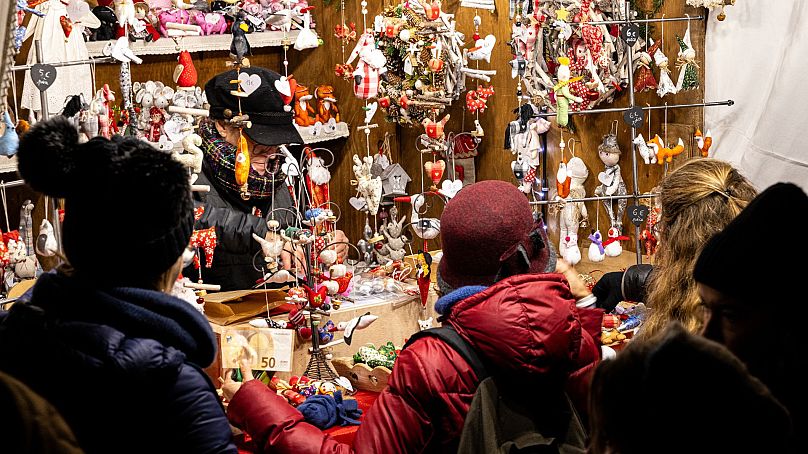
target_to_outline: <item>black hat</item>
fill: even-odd
[[[21,140],[18,157],[19,173],[33,189],[48,195],[65,199],[65,211],[62,240],[66,256],[72,267],[104,284],[128,285],[152,282],[174,264],[188,245],[193,228],[193,204],[187,170],[167,153],[157,150],[141,140],[116,136],[111,140],[99,137],[79,145],[77,129],[63,117],[59,116],[37,123]]]
[[[276,82],[280,80],[281,76],[273,71],[258,67],[241,68],[241,73],[260,78],[260,86],[247,97],[236,97],[230,92],[238,89],[237,84],[230,82],[238,79],[239,74],[234,70],[218,74],[206,83],[205,91],[209,105],[210,118],[218,120],[225,120],[239,114],[239,100],[241,100],[241,113],[249,116],[252,127],[243,129],[247,136],[257,143],[269,146],[287,144],[302,144],[303,140],[294,124],[292,113],[284,110],[285,103],[276,87]]]
[[[764,301],[777,300],[781,292],[791,292],[787,285],[765,285],[761,273],[765,272],[765,264],[770,261],[776,261],[778,269],[795,270],[801,268],[800,263],[808,252],[804,242],[788,242],[799,249],[790,248],[776,253],[767,246],[764,239],[773,226],[785,222],[801,213],[808,213],[808,196],[798,187],[789,183],[777,183],[760,194],[723,230],[708,241],[696,263],[694,270],[694,279],[725,294],[747,301],[753,301],[762,297]]]

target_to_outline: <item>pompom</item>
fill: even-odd
[[[37,123],[21,138],[18,155],[18,166],[19,172],[26,182],[35,190],[56,197],[65,197],[70,190],[72,177],[75,169],[75,160],[79,142],[78,130],[63,116],[56,116],[48,120]]]

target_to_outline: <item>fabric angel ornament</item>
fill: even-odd
[[[627,192],[626,186],[622,177],[618,162],[621,154],[615,133],[604,136],[603,142],[598,148],[598,154],[605,167],[604,171],[599,173],[598,179],[601,184],[595,188],[595,196],[625,196]],[[602,201],[611,222],[611,226],[617,228],[619,233],[622,229],[622,220],[627,204],[626,199],[622,198],[616,201],[612,199],[606,199]]]
[[[657,89],[657,93],[659,97],[663,97],[669,94],[675,94],[679,91],[671,78],[671,72],[668,66],[670,61],[659,46],[654,53],[654,62],[659,67],[660,71],[659,79]]]
[[[639,93],[659,88],[656,80],[650,67],[651,62],[654,61],[652,57],[660,46],[661,41],[657,41],[646,50],[648,51],[640,52],[637,58],[636,65],[637,67],[634,79],[634,88],[635,92]]]
[[[680,71],[676,87],[677,91],[692,90],[697,89],[699,85],[698,66],[696,62],[696,52],[692,45],[690,30],[689,24],[683,39],[677,35],[676,39],[680,47],[680,51],[677,60],[677,67]]]

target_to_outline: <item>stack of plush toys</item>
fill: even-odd
[[[100,0],[92,11],[101,24],[89,34],[90,41],[104,41],[126,36],[132,41],[141,40],[148,42],[156,41],[162,37],[172,37],[195,35],[209,35],[230,33],[234,22],[245,23],[244,31],[248,33],[266,31],[285,31],[310,29],[315,26],[310,13],[311,9],[306,0],[245,0],[239,1],[215,0],[211,1],[205,0],[188,1],[184,0],[152,0],[136,2],[132,0],[110,0]]]

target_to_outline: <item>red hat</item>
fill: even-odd
[[[528,273],[541,273],[547,271],[551,257],[549,241],[542,221],[534,221],[532,210],[525,196],[514,185],[501,181],[490,180],[473,184],[463,189],[447,205],[441,217],[441,227],[443,256],[439,266],[440,279],[453,288],[471,285],[491,285],[500,279],[512,275]]]

